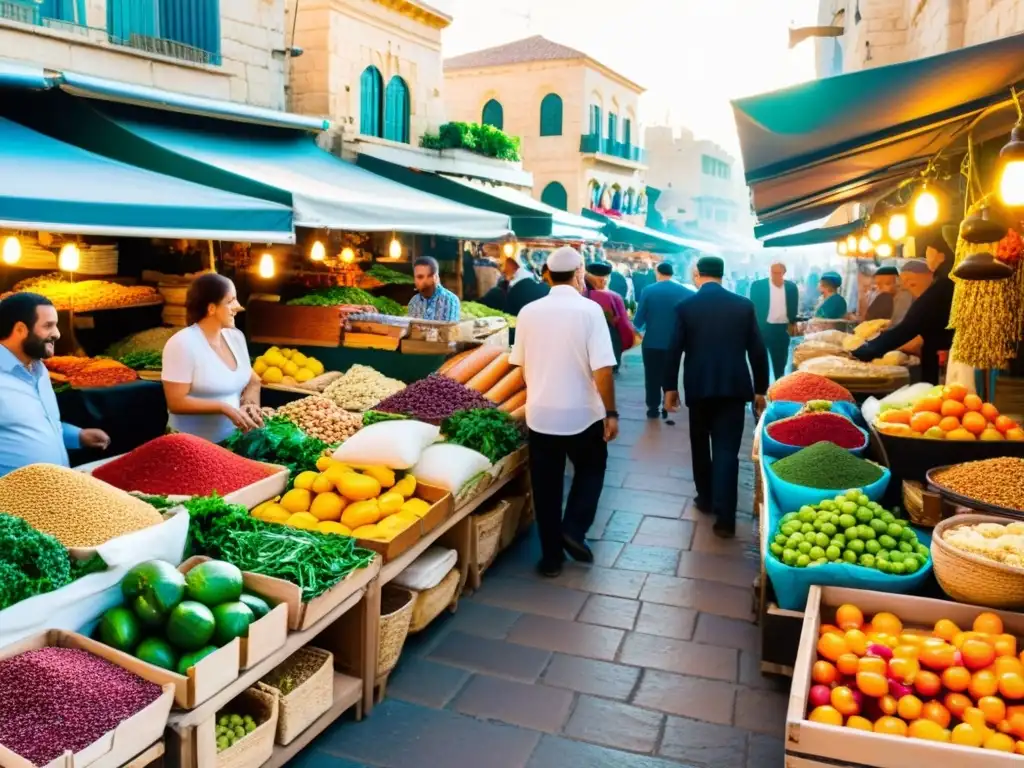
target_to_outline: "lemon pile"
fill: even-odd
[[[431,505],[425,500],[413,497],[417,486],[416,477],[407,473],[397,480],[393,470],[380,466],[353,466],[340,463],[329,457],[321,457],[317,463],[317,471],[306,471],[296,477],[293,488],[281,497],[265,502],[252,510],[252,516],[267,522],[289,525],[297,528],[387,542],[418,522],[429,512]]]
[[[279,348],[275,346],[269,348],[266,352],[255,359],[252,366],[254,371],[264,383],[273,384],[284,384],[293,386],[304,383],[324,373],[324,365],[314,357],[308,357],[297,350],[286,348]]]

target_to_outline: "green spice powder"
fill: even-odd
[[[873,483],[882,477],[883,471],[879,466],[859,458],[830,442],[823,441],[816,443],[770,465],[777,477],[793,484],[812,488],[843,490],[862,487]]]

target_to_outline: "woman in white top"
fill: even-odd
[[[237,428],[246,431],[263,425],[260,409],[260,380],[252,369],[244,336],[235,326],[235,316],[241,309],[233,282],[219,274],[207,273],[194,280],[188,290],[186,301],[186,315],[189,325],[171,338],[164,348],[162,362],[162,380],[169,413],[169,427],[174,431],[192,434],[215,443],[223,441]]]

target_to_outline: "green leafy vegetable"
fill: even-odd
[[[343,305],[366,306],[372,306],[381,314],[404,316],[407,312],[405,307],[394,301],[385,297],[377,297],[359,288],[343,286],[336,286],[328,288],[314,290],[306,295],[288,302],[291,306],[338,306]]]
[[[142,350],[125,353],[117,360],[122,364],[134,370],[160,370],[162,367],[162,352],[149,350]]]
[[[415,282],[412,276],[397,271],[380,264],[375,264],[366,271],[367,275],[383,283],[389,284],[406,285],[411,285]]]
[[[475,450],[484,455],[493,463],[515,451],[522,443],[524,438],[521,428],[508,414],[496,409],[475,409],[456,412],[442,423],[441,430],[446,437],[447,442],[457,444]]]
[[[401,420],[406,420],[410,417],[404,414],[394,414],[371,410],[363,414],[363,427],[384,421]]]
[[[252,460],[276,464],[287,467],[290,471],[292,477],[303,471],[315,469],[316,461],[329,446],[321,440],[308,436],[292,422],[280,417],[271,417],[265,421],[265,426],[243,433],[237,430],[222,443],[228,450]]]

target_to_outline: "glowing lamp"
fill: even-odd
[[[515,245],[511,242],[506,242],[503,246],[503,253],[506,258],[510,258],[514,256],[516,251]]]
[[[926,227],[933,224],[938,220],[939,214],[939,203],[935,193],[928,189],[926,184],[921,190],[915,199],[913,205],[913,214],[915,225],[922,227]]]
[[[860,238],[858,245],[858,249],[859,253],[864,254],[870,253],[873,249],[873,245],[869,237],[865,235]]]
[[[857,252],[858,247],[858,240],[855,235],[851,234],[846,238],[847,251],[852,254]]]
[[[907,216],[903,213],[896,213],[891,216],[888,225],[888,232],[889,238],[895,241],[901,240],[906,237],[908,230]]]
[[[72,272],[78,270],[80,263],[80,251],[78,247],[75,243],[67,243],[60,249],[58,260],[58,265],[61,271]]]
[[[268,279],[274,277],[276,270],[275,262],[273,256],[269,253],[263,253],[260,258],[258,265],[258,273],[261,278]]]
[[[876,244],[875,253],[879,258],[890,258],[893,254],[893,246],[886,242]]]
[[[9,236],[4,241],[2,251],[2,260],[4,264],[13,265],[20,261],[21,255],[21,246],[20,242],[16,236]]]
[[[310,259],[314,262],[323,262],[326,257],[326,250],[324,244],[319,240],[314,242],[310,250]]]
[[[836,248],[838,255],[844,256],[848,254],[848,248],[847,244],[845,240],[841,240],[836,243]]]
[[[868,231],[868,236],[871,241],[876,243],[880,241],[884,234],[883,228],[881,224],[877,222],[870,224]]]
[[[1011,207],[1024,207],[1024,122],[1018,122],[1011,133],[1010,142],[1000,150],[1000,162],[1003,166],[1000,178],[999,189],[1000,198],[1004,205]]]
[[[388,253],[390,258],[396,260],[400,258],[402,254],[402,247],[397,238],[393,238],[389,245]]]
[[[355,258],[354,250],[350,247],[344,247],[341,253],[341,259],[343,263],[349,264],[353,262]]]

